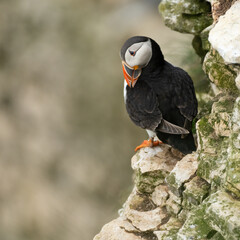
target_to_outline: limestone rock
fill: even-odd
[[[202,63],[206,54],[211,48],[210,42],[208,41],[209,33],[213,26],[214,25],[211,25],[209,26],[199,33],[199,35],[194,35],[194,37],[192,41],[192,45],[194,49],[197,54],[197,55],[201,57],[201,59]]]
[[[169,191],[167,186],[163,185],[158,185],[160,186],[157,186],[152,194],[152,201],[158,206],[162,207],[166,205],[166,201],[169,197]]]
[[[167,240],[172,239],[172,240],[176,239],[176,234],[178,231],[182,226],[182,222],[178,219],[174,217],[171,217],[168,222],[160,227],[160,230],[156,231],[154,231],[154,233],[157,237],[160,240]]]
[[[240,202],[232,198],[230,195],[223,191],[219,191],[211,195],[207,201],[206,205],[205,214],[205,218],[209,225],[211,227],[222,235],[225,239],[230,240],[239,240],[240,238]]]
[[[236,240],[240,239],[240,202],[233,199],[230,195],[223,191],[218,191],[203,201],[203,203],[193,210],[191,212],[184,224],[177,234],[177,239],[181,240],[190,239],[219,239]]]
[[[180,160],[180,157],[173,154],[171,147],[163,143],[160,147],[148,148],[143,148],[134,155],[132,159],[132,167],[136,173],[135,183],[139,192],[146,193],[151,193],[155,190],[153,189],[160,184],[164,183],[164,179],[173,168],[178,160]]]
[[[118,223],[119,227],[123,229],[127,232],[132,233],[139,233],[140,231],[134,227],[130,221],[124,216],[121,216],[117,219],[119,220]]]
[[[230,144],[228,148],[228,163],[226,173],[226,177],[225,188],[229,191],[233,193],[239,198],[240,198],[240,120],[240,98],[237,98],[234,106],[232,120],[232,129],[230,141]]]
[[[116,219],[105,225],[104,225],[99,234],[96,235],[93,240],[124,240],[122,239],[131,240],[142,240],[142,237],[139,235],[137,235],[134,233],[129,232],[125,231],[124,227],[122,227],[126,224],[128,224],[127,220],[124,219],[120,217]]]
[[[214,139],[209,139],[201,136],[202,142],[202,146],[200,151],[202,151],[199,156],[199,165],[197,173],[199,176],[203,178],[210,183],[215,184],[219,186],[225,182],[226,172],[226,168],[228,153],[227,155],[228,142],[227,138]],[[207,146],[205,152],[204,146]],[[219,156],[218,152],[222,152]],[[214,150],[211,153],[210,150]],[[209,144],[208,146],[206,145]]]
[[[238,97],[235,102],[234,107],[232,113],[233,111],[232,118],[232,129],[234,140],[233,142],[232,142],[235,148],[240,149],[240,118],[240,97]]]
[[[209,51],[211,47],[210,43],[208,39],[209,33],[213,26],[214,25],[211,25],[209,26],[203,30],[200,34],[201,39],[202,43],[202,46],[203,50]]]
[[[218,21],[212,30],[210,31],[209,36],[209,40],[213,48],[217,50],[226,63],[236,63],[240,64],[240,13],[239,15],[240,9],[240,2],[236,1],[228,11],[222,16],[218,19]]]
[[[226,90],[232,93],[238,93],[238,88],[236,87],[235,80],[237,76],[236,70],[235,70],[233,66],[225,64],[223,59],[216,50],[211,49],[206,55],[203,64],[203,69],[208,76],[209,78],[218,88]]]
[[[169,192],[169,197],[166,202],[166,208],[169,213],[173,216],[176,216],[180,211],[182,209],[181,202],[182,201],[180,197],[177,196],[170,191]]]
[[[205,212],[203,207],[199,207],[199,208],[193,210],[190,214],[182,227],[178,232],[177,235],[177,239],[180,240],[193,240],[198,239],[203,240],[207,239],[208,234],[212,231],[212,229],[209,225],[204,219],[204,216]]]
[[[192,41],[192,46],[194,49],[197,55],[201,57],[202,60],[202,62],[207,52],[207,50],[203,49],[203,43],[201,37],[199,35],[195,35]]]
[[[232,97],[227,95],[225,96],[220,98],[219,101],[213,103],[211,112],[211,116],[210,123],[213,127],[216,137],[229,137],[231,132],[230,128],[231,120],[231,115],[235,99]]]
[[[197,169],[198,165],[197,158],[198,157],[196,153],[192,153],[187,155],[176,164],[174,168],[171,172],[166,178],[166,181],[172,191],[178,196],[180,196],[182,190],[181,188],[185,182],[189,180],[195,173]]]
[[[214,231],[213,232],[214,235],[211,237],[211,240],[225,240],[219,232],[218,234],[218,232],[214,234]]]
[[[150,211],[144,212],[140,212],[136,210],[130,209],[126,209],[125,214],[128,219],[132,222],[133,226],[140,230],[141,231],[145,232],[146,231],[150,231],[157,230],[160,224],[161,224],[167,219],[168,215],[165,209],[162,209],[158,207],[158,208],[155,209]]]
[[[209,15],[210,9],[210,4],[204,1],[193,0],[173,0],[175,1],[162,0],[159,6],[159,9],[164,19],[165,24],[172,29],[181,32],[187,33],[191,33],[196,35],[200,33],[204,29],[212,23],[212,19]]]
[[[239,90],[240,90],[240,73],[238,73],[238,75],[235,80],[236,85]]]
[[[159,226],[165,222],[168,218],[168,214],[165,208],[161,208],[153,204],[151,200],[148,196],[139,194],[136,190],[135,188],[125,204],[124,211],[124,217],[125,215],[128,220],[130,220],[133,226],[141,231],[144,231],[157,230]]]
[[[217,186],[223,185],[227,189],[236,195],[240,197],[239,186],[240,179],[239,172],[239,163],[240,149],[235,147],[239,142],[238,138],[240,130],[239,121],[239,101],[230,96],[226,95],[221,97],[217,101],[213,103],[211,113],[207,116],[203,117],[197,124],[197,129],[199,141],[199,146],[198,150],[199,154],[199,165],[197,173],[198,175],[206,180],[210,183]]]
[[[217,22],[219,17],[225,14],[226,12],[236,0],[210,0],[212,7],[212,15],[214,22]]]
[[[135,170],[140,170],[142,174],[149,172],[157,171],[161,170],[167,173],[171,171],[175,165],[176,163],[180,158],[172,153],[171,148],[171,147],[165,144],[160,145],[162,146],[151,148],[142,148],[133,156],[132,161],[132,168]]]
[[[183,193],[183,202],[185,203],[181,203],[187,208],[191,208],[191,205],[198,205],[208,196],[210,188],[210,184],[209,184],[203,179],[197,176],[195,176],[191,181],[184,184],[184,187],[185,189]]]
[[[184,223],[186,220],[190,212],[188,208],[187,208],[183,205],[182,204],[183,207],[181,211],[179,212],[177,216],[179,220],[180,220]]]

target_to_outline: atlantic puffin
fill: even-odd
[[[159,45],[151,38],[143,36],[135,36],[128,39],[123,45],[120,52],[124,78],[124,98],[126,109],[131,120],[138,126],[146,130],[148,134],[149,138],[136,148],[135,151],[139,150],[140,148],[157,146],[161,143],[165,143],[185,154],[192,153],[190,152],[197,150],[192,132],[192,122],[197,114],[197,107],[198,105],[195,93],[193,82],[190,76],[183,69],[174,66],[165,60]],[[154,140],[156,136],[160,140]]]

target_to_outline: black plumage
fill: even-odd
[[[197,113],[197,102],[194,88],[192,80],[186,72],[180,68],[176,67],[165,61],[159,45],[152,39],[145,37],[138,36],[129,39],[126,41],[121,50],[121,57],[124,63],[126,62],[125,56],[126,52],[131,50],[131,46],[136,43],[143,43],[150,40],[151,44],[151,58],[146,64],[146,66],[141,67],[141,73],[134,87],[129,84],[126,87],[126,93],[125,100],[127,112],[134,123],[144,129],[150,130],[156,133],[157,137],[164,143],[168,144],[185,154],[190,153],[196,149],[195,143],[192,133],[192,122]],[[177,126],[181,127],[178,130]]]

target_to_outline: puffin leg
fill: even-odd
[[[135,150],[136,151],[142,148],[147,147],[154,147],[160,145],[158,144],[162,144],[162,141],[156,140],[157,141],[152,140],[155,138],[151,138],[147,140],[144,140],[142,143],[142,144],[136,147]]]

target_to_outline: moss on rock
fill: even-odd
[[[166,181],[169,187],[174,194],[180,197],[183,190],[183,184],[189,180],[195,173],[197,169],[198,164],[197,159],[197,155],[196,153],[192,153],[192,154],[187,155],[178,162],[170,173],[166,178]]]
[[[207,239],[208,234],[213,230],[205,220],[204,218],[205,214],[205,206],[201,205],[201,206],[193,210],[188,217],[183,226],[179,231],[177,235],[178,238],[176,239],[181,240],[191,239],[192,240],[199,239],[204,240],[202,239]]]
[[[186,204],[189,204],[190,206],[195,205],[195,206],[198,205],[208,196],[210,188],[210,184],[208,183],[203,179],[197,176],[195,176],[192,180],[184,185],[185,189],[183,193],[183,202],[185,199]]]
[[[240,238],[240,202],[232,198],[230,195],[223,191],[219,191],[209,196],[211,197],[205,200],[207,200],[205,204],[206,204],[206,206],[204,218],[208,223],[211,228],[215,230],[221,234],[225,239],[230,240],[239,240]]]
[[[203,64],[203,69],[208,76],[211,81],[218,87],[223,90],[228,91],[228,92],[237,94],[239,91],[237,87],[236,88],[235,80],[237,76],[237,74],[233,66],[225,64],[223,59],[216,50],[211,49],[206,55]]]
[[[210,5],[208,2],[195,0],[194,1],[188,0],[182,0],[174,1],[162,0],[159,6],[159,10],[163,17],[165,24],[172,29],[184,33],[191,33],[196,35],[200,33],[204,29],[212,23],[212,19],[209,15],[210,9]]]
[[[209,26],[203,30],[200,34],[201,42],[202,42],[202,46],[203,50],[208,51],[209,51],[211,47],[210,43],[208,39],[209,33],[212,28],[212,25]]]
[[[197,128],[199,143],[198,152],[199,150],[199,166],[197,172],[198,176],[202,177],[210,183],[212,183],[217,186],[224,185],[226,180],[226,167],[228,162],[229,154],[229,138],[232,133],[231,128],[231,124],[232,112],[235,100],[234,97],[227,95],[221,95],[216,99],[219,99],[212,104],[212,109],[210,114],[200,119],[197,124]]]
[[[234,107],[231,121],[232,119],[231,127],[232,125],[231,131],[230,144],[228,150],[228,158],[226,176],[226,182],[224,187],[229,191],[233,193],[236,197],[240,198],[240,124],[239,120],[240,116],[240,98],[237,98]]]
[[[149,172],[143,173],[139,170],[136,172],[135,183],[137,188],[139,192],[144,193],[151,193],[154,191],[155,187],[163,183],[166,175],[161,171],[160,170],[156,171]]]
[[[199,154],[199,164],[197,172],[197,175],[203,178],[210,183],[214,182],[217,186],[219,186],[225,182],[226,168],[227,159],[227,155],[228,139],[225,137],[219,137],[217,138],[215,134],[213,138],[206,136],[201,135],[202,131],[199,127],[198,132],[202,140],[200,144],[201,146],[199,149],[200,153]],[[210,124],[209,121],[208,124]]]
[[[208,51],[204,49],[203,49],[201,37],[199,35],[195,35],[192,41],[192,45],[197,55],[200,56],[202,61],[203,61],[203,60],[205,56]]]
[[[135,171],[135,183],[137,188],[139,192],[144,193],[151,193],[154,191],[155,187],[163,183],[171,170],[172,170],[177,162],[181,158],[175,155],[171,152],[171,148],[167,145],[161,145],[161,147],[150,148],[142,149],[135,154],[132,159],[132,166]]]
[[[155,231],[154,234],[159,238],[157,239],[166,240],[177,240],[177,233],[180,228],[181,228],[183,223],[177,218],[173,217],[171,217],[167,223],[161,226],[159,231]]]

